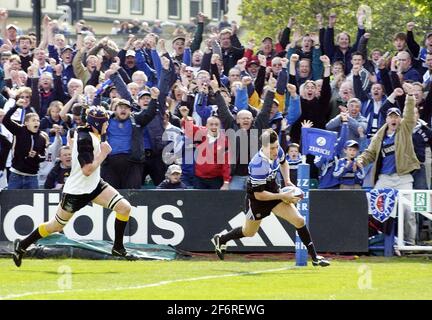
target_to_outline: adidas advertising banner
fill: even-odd
[[[245,219],[243,208],[245,193],[241,191],[216,191],[194,190],[181,191],[155,190],[123,191],[122,195],[129,200],[132,206],[131,218],[125,238],[126,242],[172,245],[180,249],[191,251],[213,251],[213,246],[210,240],[215,233],[223,232],[242,225]],[[313,239],[318,251],[331,252],[368,252],[368,212],[366,194],[361,191],[317,191],[310,193],[310,226]],[[61,194],[55,191],[7,190],[0,193],[1,212],[0,217],[0,241],[12,241],[17,237],[21,238],[30,233],[37,226],[55,215]],[[254,237],[230,242],[230,251],[274,252],[294,251],[295,231],[288,223],[271,215],[262,221],[261,228]],[[94,204],[90,204],[75,214],[64,230],[64,234],[69,238],[75,239],[112,240],[114,236],[114,227],[115,213]]]

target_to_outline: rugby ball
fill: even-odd
[[[281,193],[290,192],[294,195],[292,196],[298,197],[302,199],[304,198],[304,192],[299,188],[295,186],[286,186],[280,190]]]

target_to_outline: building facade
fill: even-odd
[[[83,9],[83,18],[91,24],[98,33],[108,33],[112,26],[113,20],[126,21],[136,19],[150,23],[155,20],[160,20],[163,22],[169,22],[180,25],[184,25],[189,23],[191,18],[196,17],[198,12],[203,12],[215,25],[223,13],[220,10],[222,1],[218,0],[106,0],[82,0],[81,2]],[[32,25],[32,0],[8,0],[3,2],[0,6],[8,9],[11,23],[16,23],[21,29],[29,29]],[[54,17],[60,16],[64,13],[61,7],[69,0],[41,0],[42,10],[43,14],[47,14]],[[241,0],[229,0],[227,15],[230,21],[234,20],[240,22],[241,18],[238,14],[238,10]]]

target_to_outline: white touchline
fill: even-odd
[[[11,294],[4,296],[0,296],[0,300],[5,300],[21,298],[23,297],[37,295],[49,295],[54,294],[73,293],[89,291],[107,292],[108,291],[134,290],[143,289],[151,287],[156,287],[181,282],[188,282],[221,278],[229,277],[233,277],[245,275],[250,275],[264,273],[269,273],[283,271],[293,269],[297,267],[284,267],[286,268],[271,269],[248,272],[243,272],[227,274],[207,276],[192,278],[179,279],[162,281],[155,283],[145,284],[136,286],[126,287],[109,288],[91,289],[83,289],[61,290],[41,291],[18,293],[20,294]]]

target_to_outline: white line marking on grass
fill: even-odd
[[[227,274],[206,276],[192,278],[188,278],[171,280],[162,281],[154,283],[140,285],[136,286],[124,287],[104,288],[96,289],[82,289],[60,290],[41,291],[27,292],[16,294],[11,294],[3,296],[0,296],[0,300],[5,300],[21,298],[28,296],[39,295],[64,294],[62,293],[73,293],[89,291],[105,292],[112,291],[133,290],[146,289],[144,288],[156,287],[182,282],[190,282],[215,279],[248,275],[252,275],[256,274],[277,272],[284,271],[296,268],[297,267],[286,267],[284,268],[271,269],[248,272],[243,272]]]

